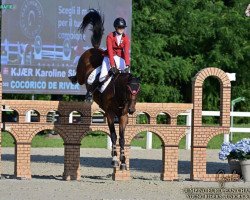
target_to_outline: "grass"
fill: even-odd
[[[97,132],[94,132],[90,133],[83,138],[81,142],[81,147],[84,148],[106,148],[107,146],[107,135],[104,133],[96,131]]]
[[[90,133],[82,139],[81,143],[81,147],[84,148],[106,148],[107,142],[107,136],[106,134],[102,132],[96,131],[97,132],[92,132]],[[47,135],[38,134],[33,138],[31,147],[47,147],[62,148],[64,147],[63,143],[64,143],[62,139],[60,137],[56,138],[52,138],[47,136]],[[143,148],[146,148],[146,131],[140,133],[132,140],[131,145],[131,146],[135,146]],[[224,135],[222,134],[221,134],[214,137],[209,141],[208,145],[208,149],[220,149],[221,145],[223,142]],[[2,132],[2,146],[5,147],[14,147],[14,140],[12,136],[10,134],[6,132]],[[250,133],[234,133],[233,138],[233,143],[234,143],[244,138],[250,138]],[[154,149],[160,149],[162,144],[161,139],[155,134],[153,134],[153,140],[152,145]],[[180,149],[184,149],[186,140],[184,136],[179,143],[179,147]],[[240,127],[249,127],[249,123],[244,125],[240,125]]]

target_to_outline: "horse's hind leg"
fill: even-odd
[[[113,167],[118,167],[119,165],[119,163],[117,157],[117,152],[116,147],[117,137],[114,124],[114,116],[112,115],[107,115],[108,124],[110,132],[112,144],[112,149],[111,153],[112,159],[112,163],[111,163]]]
[[[121,164],[120,168],[121,170],[125,170],[127,169],[126,164],[126,159],[124,150],[125,142],[124,136],[125,132],[125,130],[128,120],[128,116],[126,115],[124,115],[120,117],[119,122],[119,137],[120,153],[120,158]]]

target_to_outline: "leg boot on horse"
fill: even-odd
[[[120,162],[121,160],[120,170],[125,171],[123,170],[127,170],[126,162],[126,158],[125,155],[124,150],[121,149],[120,154]]]
[[[112,160],[111,165],[115,168],[119,166],[119,161],[118,163],[117,155],[116,146],[114,145],[112,145],[112,153],[111,151]]]

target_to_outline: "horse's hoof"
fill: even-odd
[[[119,167],[119,162],[117,161],[112,161],[111,164],[114,168]]]
[[[126,164],[121,164],[120,166],[120,170],[125,171],[123,170],[127,170]]]

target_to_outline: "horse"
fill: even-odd
[[[93,91],[93,99],[105,113],[108,123],[112,144],[112,149],[111,153],[112,157],[112,161],[111,163],[114,168],[119,167],[119,162],[117,158],[117,151],[116,146],[117,140],[117,136],[114,123],[116,116],[119,120],[119,135],[120,157],[120,170],[127,170],[126,163],[126,159],[124,151],[125,141],[124,137],[126,125],[128,124],[128,114],[132,114],[136,111],[135,108],[136,103],[138,94],[140,90],[140,80],[129,73],[116,73],[113,76],[111,81],[107,87],[102,93],[98,90]],[[92,34],[91,41],[93,48],[90,49],[84,52],[81,56],[78,63],[75,76],[69,77],[72,83],[76,83],[77,82],[81,85],[86,84],[87,91],[91,86],[87,82],[87,80],[92,71],[101,65],[104,57],[104,50],[100,49],[100,45],[102,37],[104,30],[103,24],[104,24],[103,16],[97,11],[91,8],[88,13],[84,16],[81,24],[79,28],[80,31],[83,35],[88,24],[92,26]]]

